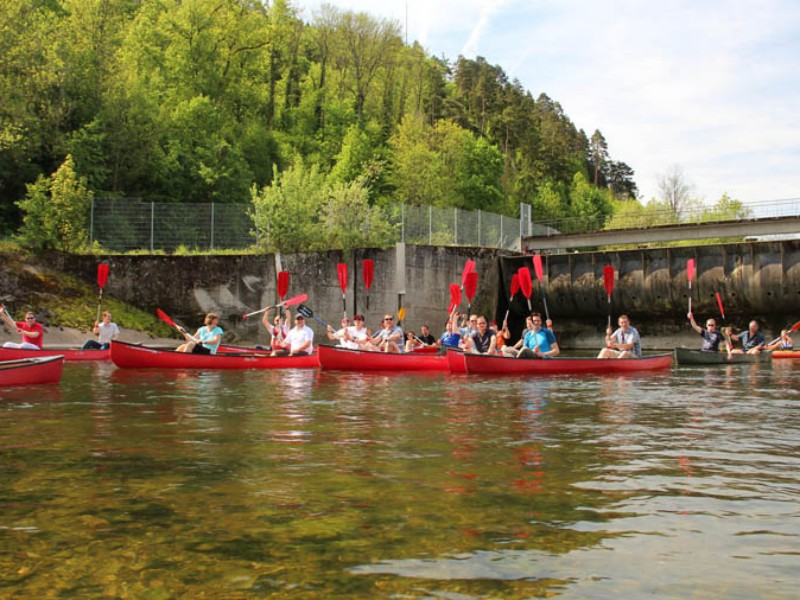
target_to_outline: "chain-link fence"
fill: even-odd
[[[95,199],[92,204],[90,219],[90,240],[113,252],[140,251],[152,252],[159,251],[173,252],[177,249],[200,250],[244,249],[253,246],[257,241],[249,204],[175,204],[142,202],[136,199]],[[396,212],[398,237],[393,241],[415,244],[472,246],[518,249],[521,230],[520,219],[486,212],[427,206],[403,206]],[[530,214],[527,205],[522,205],[522,214]]]

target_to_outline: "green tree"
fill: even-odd
[[[63,163],[49,179],[40,176],[35,183],[29,185],[26,197],[17,204],[24,213],[23,225],[19,233],[22,242],[34,248],[53,248],[67,252],[77,252],[88,244],[88,215],[94,193],[86,186],[86,179],[77,175],[72,157],[68,155]]]

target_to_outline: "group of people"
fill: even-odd
[[[34,312],[30,311],[26,313],[23,321],[14,321],[4,306],[0,305],[0,318],[12,329],[16,329],[17,333],[22,334],[20,343],[12,342],[4,342],[3,348],[37,350],[43,349],[44,328],[38,321]],[[104,350],[109,348],[111,341],[118,338],[120,331],[118,325],[111,320],[112,316],[109,311],[104,311],[100,321],[96,321],[93,326],[93,334],[98,338],[87,340],[82,347],[83,350]]]
[[[788,330],[784,328],[781,332],[780,337],[771,343],[767,343],[757,321],[752,319],[748,325],[748,329],[734,335],[731,327],[725,327],[720,331],[714,318],[707,319],[704,328],[697,324],[692,313],[690,311],[687,316],[692,327],[703,339],[701,351],[708,352],[718,352],[722,349],[730,356],[734,354],[758,354],[763,351],[784,350],[793,350],[793,341]]]

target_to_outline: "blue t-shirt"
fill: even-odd
[[[461,339],[461,335],[456,332],[444,332],[440,338],[440,341],[443,346],[458,348]]]
[[[539,347],[539,351],[543,353],[548,352],[552,349],[552,345],[557,343],[553,332],[549,329],[541,329],[537,331],[533,330],[526,332],[523,343],[523,346],[532,350],[538,345]]]
[[[222,338],[223,330],[221,327],[217,326],[210,331],[205,325],[197,330],[194,337],[200,340],[202,346],[210,350],[211,354],[216,354]],[[220,336],[219,341],[215,344],[210,344],[206,343],[206,340],[210,340],[216,337],[218,335]]]
[[[750,338],[749,329],[741,333],[737,336],[741,342],[745,352],[749,350],[765,343],[763,335],[759,330]]]

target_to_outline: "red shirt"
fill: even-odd
[[[36,345],[41,349],[43,342],[43,326],[38,322],[34,322],[33,325],[29,325],[26,320],[22,322],[16,322],[16,325],[22,332],[39,332],[39,336],[35,337],[28,337],[23,333],[22,338],[22,342],[27,342]]]

